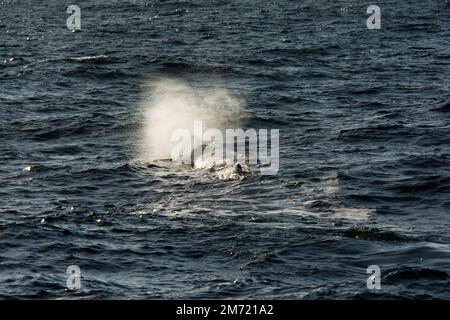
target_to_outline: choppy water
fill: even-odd
[[[81,1],[82,32],[71,33],[66,27],[66,6],[77,1],[1,1],[0,6],[0,298],[450,298],[450,119],[450,17],[450,2],[445,0],[375,1],[382,9],[382,30],[367,30],[367,3],[349,0],[261,1]],[[221,86],[244,98],[250,112],[246,127],[280,129],[280,173],[275,176],[253,175],[241,181],[219,181],[206,172],[189,170],[140,161],[137,150],[142,126],[143,83],[162,76],[180,78],[194,87]],[[67,266],[80,265],[82,290],[74,292],[65,291]],[[382,290],[368,291],[366,267],[378,264],[382,273]]]

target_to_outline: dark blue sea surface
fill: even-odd
[[[395,298],[450,299],[450,4],[449,0],[380,0],[368,2],[352,0],[256,1],[243,0],[203,1],[60,1],[2,0],[0,10],[0,298],[88,299],[191,298],[360,299]],[[180,79],[194,88],[214,86],[227,89],[245,100],[249,111],[245,128],[280,129],[280,170],[275,176],[253,175],[238,181],[220,181],[206,171],[188,170],[138,160],[143,123],[142,107],[146,94],[145,83],[164,77]],[[81,32],[70,32],[66,26],[68,4],[81,7]],[[66,268],[72,264],[81,267],[81,290],[66,290]],[[366,29],[366,8],[373,3],[381,7],[381,30]],[[381,268],[381,290],[369,290],[366,285],[370,264]]]

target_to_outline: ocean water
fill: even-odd
[[[23,298],[60,299],[165,299],[182,298],[365,299],[392,298],[437,299],[450,298],[450,45],[450,1],[440,0],[379,0],[368,3],[354,0],[254,1],[245,0],[215,1],[30,1],[1,0],[0,11],[0,299]],[[148,160],[143,149],[143,129],[148,125],[145,110],[154,93],[154,84],[163,79],[175,79],[202,93],[217,87],[236,96],[247,105],[241,120],[245,128],[280,129],[280,168],[276,176],[253,174],[241,180],[219,180],[207,170],[195,170]],[[81,6],[81,32],[70,32],[66,26],[68,4]],[[381,7],[381,30],[366,29],[366,9],[371,3]],[[68,291],[66,269],[73,264],[81,269],[81,289]],[[367,288],[367,267],[377,264],[381,271],[381,290]],[[220,119],[220,111],[210,116]]]

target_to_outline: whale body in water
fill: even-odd
[[[199,146],[196,150],[191,151],[191,164],[192,168],[197,169],[201,169],[208,170],[221,180],[241,180],[250,175],[251,171],[248,163],[236,161],[235,159],[224,159],[224,158],[215,156],[212,145],[204,145]]]

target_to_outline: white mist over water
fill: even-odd
[[[246,106],[243,100],[228,90],[221,88],[195,88],[180,80],[167,78],[151,82],[145,87],[150,89],[150,99],[142,102],[143,118],[143,131],[141,145],[142,158],[146,161],[171,158],[171,151],[176,142],[171,142],[171,134],[178,129],[184,129],[190,132],[193,139],[201,139],[194,135],[194,121],[201,121],[204,131],[212,127],[221,130],[243,127],[243,116],[246,112]]]

